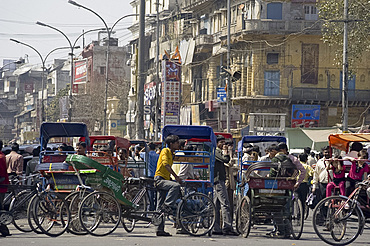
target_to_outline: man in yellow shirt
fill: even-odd
[[[168,211],[169,209],[174,210],[176,207],[176,201],[178,198],[180,192],[180,188],[182,181],[172,169],[173,162],[173,158],[175,151],[179,149],[179,137],[175,135],[169,135],[165,140],[167,147],[162,149],[157,164],[157,166],[154,178],[155,180],[155,185],[158,191],[157,210]],[[156,234],[158,236],[171,236],[171,234],[164,231],[164,219],[163,222],[158,226]],[[170,178],[172,174],[177,182],[172,181]]]

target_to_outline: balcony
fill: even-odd
[[[331,101],[340,102],[342,99],[342,93],[340,89],[315,88],[303,88],[297,87],[292,89],[291,88],[290,98],[295,101],[299,100],[300,101],[304,100],[317,101]],[[351,102],[366,102],[370,101],[370,90],[348,90],[348,100]]]
[[[209,0],[183,0],[181,4],[182,9],[186,11],[195,11],[204,9],[214,2],[215,1]]]
[[[313,34],[321,34],[321,21],[295,20],[277,20],[263,19],[261,20],[245,20],[242,26],[242,30],[245,32],[254,32],[274,34],[290,33],[299,32],[303,32]]]

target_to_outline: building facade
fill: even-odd
[[[295,0],[277,1],[253,0],[247,1],[231,0],[230,48],[230,72],[237,75],[227,89],[231,91],[231,101],[234,108],[231,114],[231,128],[239,130],[250,124],[250,114],[286,114],[285,125],[289,127],[333,126],[341,123],[341,93],[342,67],[334,64],[335,50],[327,44],[321,41],[321,25],[315,0]],[[225,87],[225,75],[222,68],[227,66],[227,1],[183,0],[171,5],[172,1],[160,1],[159,44],[161,54],[166,50],[173,53],[178,45],[182,58],[182,81],[184,85],[189,85],[191,100],[188,104],[192,113],[192,123],[209,125],[220,132],[226,129],[224,103],[217,100],[218,90]],[[370,72],[369,54],[364,54],[363,59],[350,68],[349,89],[348,94],[350,111],[348,116],[350,126],[361,126],[360,116],[367,111],[370,99]],[[146,36],[151,40],[147,62],[148,79],[155,75],[155,49],[157,42],[155,38],[156,22],[148,16],[146,23]],[[314,108],[319,108],[314,118],[309,114],[296,116],[292,108]],[[146,15],[155,14],[155,5],[156,0],[147,0]],[[135,42],[137,38],[137,22],[131,28]],[[138,0],[131,2],[135,13],[138,13]],[[131,62],[132,70],[136,71],[135,62]],[[136,84],[134,77],[131,82],[133,88]]]

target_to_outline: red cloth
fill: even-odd
[[[0,184],[9,184],[9,180],[7,172],[7,168],[5,155],[0,151],[0,177],[5,177],[5,181],[4,179]],[[7,189],[8,188],[1,188],[0,186],[0,193],[6,193]]]

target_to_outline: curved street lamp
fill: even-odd
[[[71,47],[62,47],[56,48],[51,51],[43,58],[39,51],[35,48],[32,46],[28,44],[15,39],[11,39],[13,38],[9,39],[14,42],[28,47],[35,51],[38,55],[41,61],[42,65],[41,87],[41,92],[42,90],[41,97],[41,109],[40,126],[45,119],[44,108],[44,86],[45,88],[44,81],[44,75],[46,67],[45,66],[46,61],[50,54],[58,50],[63,49],[67,49]],[[80,48],[79,46],[75,46],[74,48]]]
[[[103,23],[105,27],[106,31],[108,35],[107,49],[106,52],[106,67],[105,86],[104,107],[103,129],[103,135],[106,135],[107,131],[107,99],[108,93],[109,73],[108,75],[109,67],[109,59],[110,41],[111,35],[113,31],[113,29],[119,21],[128,17],[136,16],[139,14],[132,14],[126,15],[120,18],[113,24],[111,28],[109,28],[107,24],[103,18],[97,13],[93,10],[78,3],[72,0],[69,0],[68,3],[84,9],[90,12],[91,12],[99,18]]]
[[[70,106],[68,112],[68,122],[71,122],[72,116],[72,90],[74,77],[73,68],[73,64],[74,48],[75,48],[72,44],[70,40],[66,34],[57,28],[54,27],[44,23],[37,21],[36,24],[42,26],[50,28],[62,34],[67,40],[69,44],[70,51],[71,67],[71,76],[70,85],[69,100],[69,104]]]

